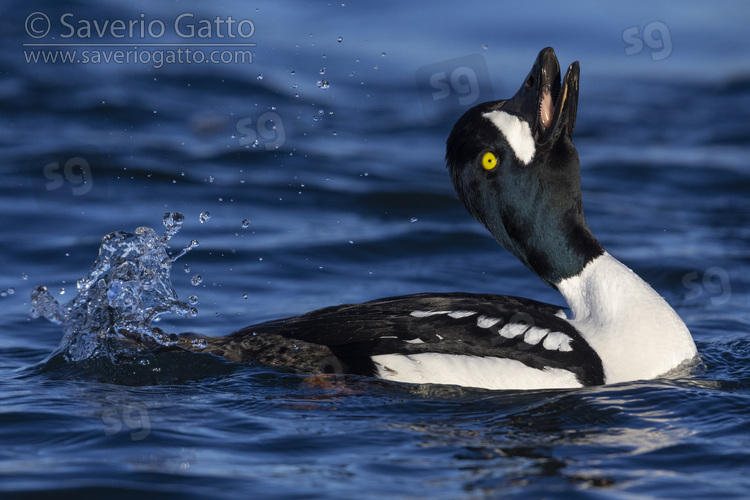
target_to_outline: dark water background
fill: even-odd
[[[0,10],[0,174],[0,497],[128,498],[146,491],[167,498],[482,498],[590,497],[595,498],[745,498],[750,496],[750,228],[750,31],[750,9],[745,2],[588,4],[580,2],[519,4],[346,2],[127,2],[6,2]],[[639,273],[669,300],[690,328],[705,362],[704,372],[690,378],[641,382],[572,391],[496,392],[439,387],[410,387],[349,378],[328,385],[293,373],[190,359],[153,360],[151,378],[94,376],[42,363],[60,342],[61,327],[28,316],[30,290],[43,283],[62,301],[70,299],[94,260],[102,235],[143,225],[159,228],[164,211],[182,211],[188,220],[175,242],[175,251],[195,238],[202,244],[176,264],[172,279],[181,297],[198,296],[198,318],[162,320],[163,329],[221,335],[251,323],[334,304],[423,291],[506,292],[561,304],[561,299],[493,241],[456,200],[443,164],[444,142],[454,120],[477,99],[509,97],[519,87],[539,49],[553,45],[563,66],[580,59],[582,74],[576,141],[581,158],[584,203],[590,227],[609,251]],[[57,49],[23,46],[32,43],[84,43],[69,50],[119,50],[92,44],[123,43],[122,51],[177,50],[142,46],[150,42],[190,44],[252,42],[252,63],[196,64],[27,62],[28,54]],[[159,39],[69,34],[61,15],[78,30],[84,20],[162,20],[167,32]],[[202,19],[252,20],[252,37],[182,37],[174,32],[173,20],[188,12],[182,34]],[[42,37],[44,22],[35,11],[50,18],[51,31]]]

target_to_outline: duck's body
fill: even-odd
[[[575,387],[605,383],[600,357],[560,313],[560,307],[517,297],[477,294],[447,293],[442,294],[421,294],[387,298],[359,304],[349,304],[321,309],[300,316],[263,323],[245,328],[227,337],[213,340],[212,351],[232,361],[259,361],[265,364],[291,367],[313,373],[345,373],[377,377],[400,382],[450,384],[497,389]]]
[[[249,326],[231,335],[210,341],[209,350],[233,361],[255,361],[317,373],[352,373],[402,382],[452,384],[493,389],[567,388],[652,378],[662,375],[698,354],[689,332],[674,310],[646,283],[633,272],[607,253],[589,230],[582,210],[578,156],[571,139],[577,110],[578,63],[571,65],[562,83],[554,50],[543,49],[520,90],[512,99],[481,104],[463,114],[448,137],[446,159],[456,191],[470,212],[493,236],[545,282],[561,292],[571,309],[569,317],[556,306],[514,297],[470,294],[420,294],[326,308],[295,317]]]

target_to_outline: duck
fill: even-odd
[[[351,374],[408,384],[441,384],[495,390],[567,389],[658,378],[697,358],[697,350],[689,330],[673,308],[644,280],[605,250],[589,228],[584,215],[580,181],[580,160],[572,139],[577,115],[580,72],[578,61],[571,64],[562,78],[558,59],[551,46],[541,50],[517,93],[509,99],[485,102],[472,107],[458,119],[447,138],[445,160],[455,191],[469,213],[506,249],[566,300],[568,308],[516,296],[468,293],[420,293],[328,307],[299,315],[248,326],[224,337],[210,339],[204,350],[234,362],[253,362],[315,374]]]

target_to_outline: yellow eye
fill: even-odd
[[[497,158],[494,154],[490,152],[486,152],[482,158],[482,165],[484,169],[489,170],[494,169],[497,165]]]

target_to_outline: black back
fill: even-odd
[[[416,354],[429,352],[458,355],[489,356],[516,360],[536,369],[547,367],[564,369],[574,373],[583,385],[604,384],[604,378],[601,360],[576,329],[564,319],[555,315],[559,307],[524,298],[486,294],[446,293],[442,294],[420,294],[380,299],[368,302],[327,307],[298,316],[266,322],[246,327],[222,339],[223,343],[213,345],[212,351],[234,361],[242,362],[257,361],[271,365],[284,366],[314,373],[345,373],[370,376],[377,374],[371,357],[383,354]],[[570,338],[570,350],[545,349],[543,339],[534,345],[525,343],[523,334],[508,339],[498,332],[508,324],[525,325],[563,333]],[[499,320],[489,328],[480,327],[477,322],[482,317]]]

